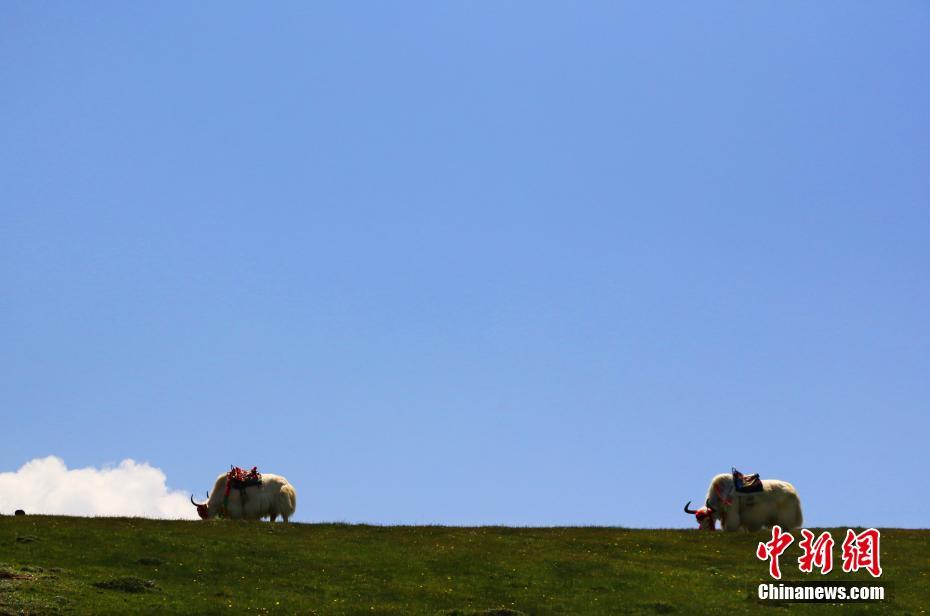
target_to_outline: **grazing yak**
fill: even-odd
[[[733,531],[740,529],[755,531],[763,527],[778,525],[785,529],[799,528],[804,524],[800,500],[797,492],[792,484],[779,480],[761,480],[756,476],[747,478],[753,486],[751,490],[742,485],[743,475],[734,470],[734,473],[716,475],[709,486],[704,508],[697,510],[689,509],[690,501],[685,507],[685,512],[695,515],[702,530],[715,530],[716,520],[720,520],[722,530]]]
[[[294,513],[296,508],[296,492],[292,485],[282,476],[263,473],[258,480],[242,483],[229,485],[231,474],[223,473],[217,479],[212,490],[208,496],[208,500],[203,503],[196,503],[192,494],[191,503],[197,508],[197,512],[203,520],[218,517],[226,517],[233,519],[258,520],[268,517],[273,523],[280,514],[285,524]]]

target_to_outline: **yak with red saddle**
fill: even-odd
[[[191,495],[191,501],[201,519],[222,518],[254,520],[269,518],[273,523],[279,515],[286,523],[296,510],[296,492],[292,485],[283,476],[259,473],[256,466],[249,471],[233,466],[229,472],[219,475],[205,503],[197,503]]]

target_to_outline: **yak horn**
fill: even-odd
[[[691,501],[688,501],[684,508],[684,512],[690,514],[696,514],[698,510],[693,510],[689,509],[689,508]]]
[[[196,507],[202,506],[199,504],[194,501],[194,498],[193,493],[190,498],[191,503]]]

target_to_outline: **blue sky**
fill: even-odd
[[[810,525],[927,526],[927,490],[902,491],[894,472],[930,475],[925,449],[930,429],[930,36],[930,6],[922,2],[759,2],[739,4],[573,3],[84,3],[10,2],[0,10],[0,409],[3,425],[0,470],[12,471],[34,458],[57,455],[70,466],[105,466],[130,457],[163,470],[171,488],[201,492],[231,463],[285,474],[299,489],[298,519],[459,524],[693,526],[680,509],[687,499],[700,501],[711,476],[735,466],[796,484]]]

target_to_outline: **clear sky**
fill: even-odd
[[[681,506],[702,499],[711,476],[735,466],[796,484],[810,525],[929,526],[927,486],[901,483],[930,473],[930,3],[845,1],[836,2],[662,3],[583,2],[259,3],[5,2],[0,13],[0,471],[14,471],[30,460],[54,454],[71,467],[103,467],[130,458],[163,470],[170,488],[202,493],[230,463],[285,474],[299,490],[299,521],[694,526]]]

